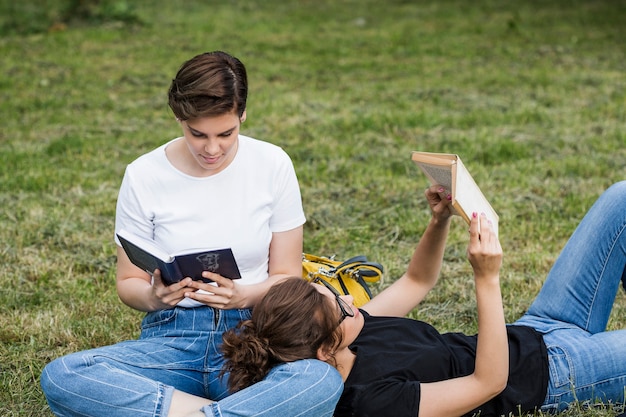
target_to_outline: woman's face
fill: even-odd
[[[358,308],[353,303],[354,300],[352,296],[349,295],[345,296],[339,296],[352,311],[353,315],[352,317],[346,315],[339,325],[342,336],[342,343],[335,349],[338,350],[348,347],[357,337],[363,328],[364,320],[362,315]],[[327,297],[334,307],[335,308],[338,321],[342,316],[341,309],[336,299],[336,295],[323,285],[317,284],[311,284],[321,293]]]
[[[181,121],[185,141],[192,158],[198,164],[192,169],[202,176],[213,175],[225,169],[232,161],[236,155],[238,144],[238,137],[241,123],[246,119],[245,111],[240,118],[237,113],[233,112],[213,117],[206,117]]]

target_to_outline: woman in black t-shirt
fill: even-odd
[[[496,416],[522,413],[538,409],[545,411],[562,410],[575,401],[597,401],[623,403],[626,383],[626,330],[606,331],[606,325],[620,281],[626,281],[626,181],[611,186],[592,207],[568,242],[548,276],[543,288],[525,315],[513,324],[505,325],[499,280],[502,252],[498,239],[485,217],[474,213],[469,230],[468,257],[474,271],[478,319],[478,335],[469,336],[458,333],[441,334],[428,324],[403,317],[415,307],[435,284],[439,276],[451,213],[448,199],[440,198],[443,189],[432,187],[425,191],[433,216],[413,255],[406,273],[360,309],[354,307],[350,296],[338,296],[325,286],[309,284],[298,278],[288,279],[274,286],[254,309],[252,318],[224,336],[224,346],[231,389],[237,390],[263,378],[275,363],[316,357],[334,365],[345,380],[344,392],[336,408],[336,416]],[[319,305],[315,314],[298,314],[302,305]]]

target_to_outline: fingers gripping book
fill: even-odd
[[[242,278],[231,248],[213,250],[191,251],[173,255],[167,253],[152,241],[133,234],[122,229],[117,235],[124,250],[133,264],[152,275],[155,269],[159,268],[164,285],[170,285],[187,277],[206,282],[213,282],[201,276],[202,272],[207,271],[217,273],[226,278],[235,279]]]
[[[452,206],[455,212],[459,215],[469,224],[473,212],[486,214],[487,219],[491,221],[497,236],[499,217],[466,168],[458,155],[454,154],[423,152],[413,151],[412,158],[433,185],[441,185],[450,191],[452,198]]]

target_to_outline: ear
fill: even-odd
[[[242,123],[245,122],[245,121],[247,117],[246,110],[244,110],[240,118],[240,122]]]

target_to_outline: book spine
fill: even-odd
[[[158,262],[161,273],[162,280],[165,285],[170,285],[176,282],[180,281],[184,278],[176,262],[175,261],[170,263],[163,262],[159,260]]]

